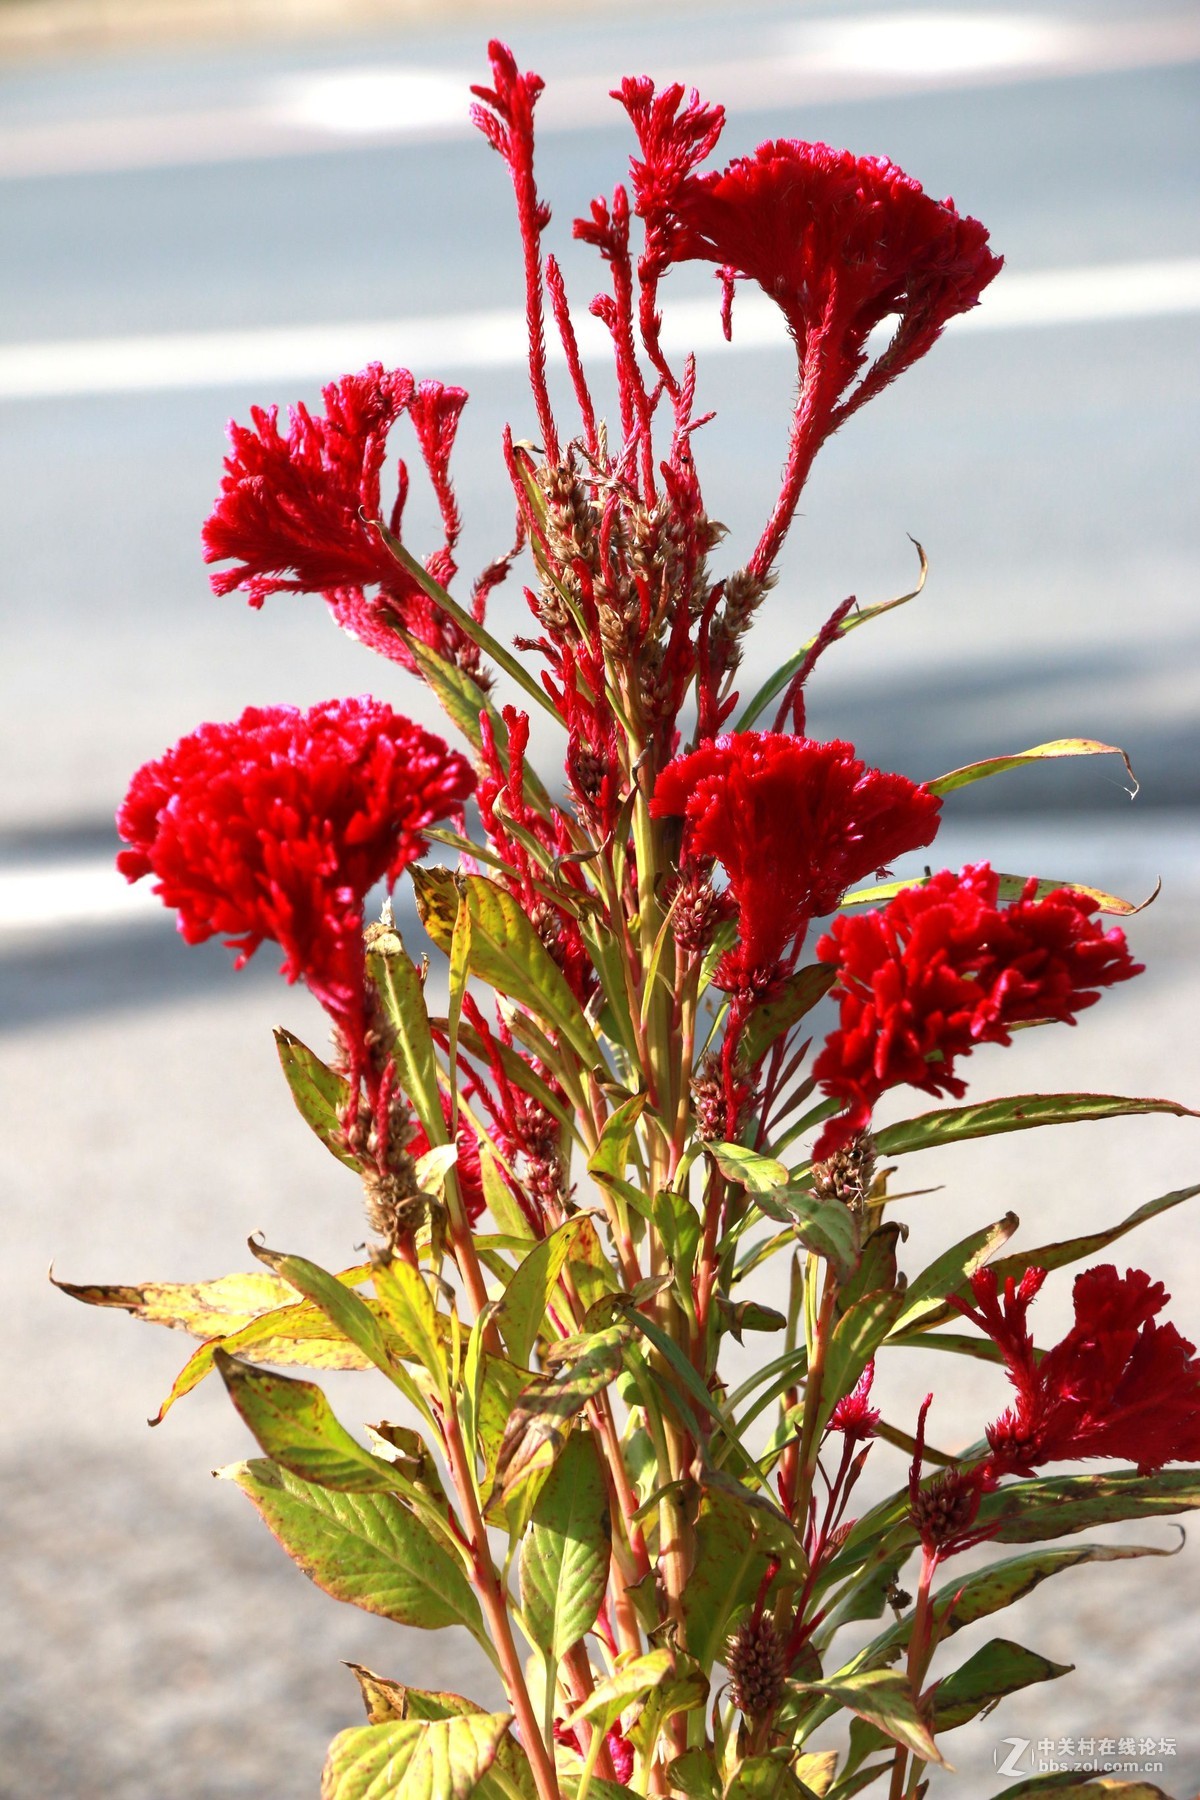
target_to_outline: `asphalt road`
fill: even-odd
[[[132,768],[198,722],[259,702],[373,690],[432,720],[421,691],[335,632],[319,601],[280,596],[261,613],[209,596],[197,535],[219,480],[224,420],[258,402],[316,396],[311,331],[444,320],[447,347],[465,341],[454,321],[518,304],[518,267],[502,168],[455,120],[463,84],[484,70],[475,34],[448,31],[24,65],[0,72],[0,498],[5,636],[0,751],[0,1090],[8,1099],[0,1159],[11,1229],[1,1279],[6,1335],[0,1486],[4,1548],[0,1795],[67,1800],[291,1800],[315,1792],[324,1741],[355,1713],[341,1657],[466,1688],[475,1678],[462,1647],[400,1634],[311,1591],[208,1469],[244,1453],[246,1438],[218,1395],[201,1391],[154,1435],[144,1428],[187,1345],[69,1305],[43,1283],[51,1256],[67,1279],[199,1278],[242,1264],[247,1232],[334,1260],[360,1235],[352,1186],[295,1125],[273,1065],[268,1025],[318,1031],[303,995],[281,993],[266,963],[234,978],[221,951],[185,952],[167,922],[107,879],[112,809]],[[969,789],[952,822],[947,858],[977,856],[1142,895],[1164,874],[1165,897],[1132,927],[1151,972],[1070,1034],[1035,1033],[980,1068],[980,1092],[1067,1085],[1200,1097],[1194,922],[1200,848],[1192,807],[1197,767],[1196,306],[1196,33],[1192,8],[1070,7],[655,9],[653,16],[512,23],[517,50],[566,95],[548,103],[541,164],[573,290],[586,299],[594,277],[566,239],[569,217],[620,177],[628,138],[602,93],[626,69],[696,79],[729,104],[728,154],[786,132],[885,153],[989,224],[1014,286],[1013,321],[953,335],[825,449],[747,674],[759,677],[851,590],[866,604],[908,587],[917,536],[933,565],[924,597],[838,647],[813,695],[812,725],[915,777],[1066,734],[1124,743],[1143,785],[1133,807],[1104,761],[1052,766]],[[970,1793],[989,1794],[1000,1735],[1173,1735],[1161,1785],[1182,1797],[1200,1787],[1200,1575],[1192,1553],[1060,1578],[1005,1627],[1080,1673],[1010,1705],[954,1748]],[[944,1237],[949,1206],[971,1224],[1030,1206],[1039,1242],[1195,1179],[1198,1145],[1188,1122],[1131,1121],[1016,1140],[912,1172],[947,1191],[913,1205],[913,1260]],[[699,446],[708,506],[744,545],[768,506],[786,428],[790,366],[769,344],[705,359],[700,392],[719,415]],[[471,567],[506,541],[510,518],[497,446],[503,421],[530,429],[518,372],[501,352],[475,357],[458,471]],[[1178,1212],[1147,1231],[1134,1255],[1171,1274],[1181,1326],[1200,1331],[1198,1232]],[[21,396],[3,386],[14,348],[68,344],[71,377]],[[152,389],[127,385],[141,344],[166,372]],[[911,1413],[925,1370],[895,1387],[895,1417]],[[426,372],[456,378],[425,329]],[[967,1416],[945,1421],[943,1442],[975,1436]],[[519,628],[512,598],[496,622]]]

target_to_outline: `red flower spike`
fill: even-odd
[[[749,732],[725,735],[668,765],[658,778],[651,806],[652,816],[684,818],[683,859],[713,858],[724,867],[738,914],[740,945],[726,960],[719,978],[726,985],[745,988],[768,985],[793,941],[802,940],[809,920],[832,910],[847,887],[904,852],[930,843],[937,830],[941,801],[901,776],[866,768],[846,742],[819,743],[775,733]]]
[[[880,1415],[878,1410],[870,1406],[869,1401],[874,1378],[875,1364],[873,1359],[867,1365],[856,1386],[838,1401],[830,1417],[828,1429],[844,1433],[847,1440],[866,1440],[873,1437]]]
[[[179,913],[179,930],[190,944],[221,934],[237,952],[239,968],[269,938],[285,952],[283,971],[291,982],[301,977],[346,1033],[352,1048],[362,1042],[364,995],[362,908],[365,895],[380,879],[392,881],[425,851],[424,828],[447,817],[457,817],[475,782],[469,763],[440,739],[372,699],[329,701],[306,712],[290,707],[250,708],[233,724],[206,724],[136,773],[117,817],[118,833],[130,847],[118,855],[118,866],[131,882],[153,874],[156,893]]]
[[[995,1474],[1032,1474],[1039,1465],[1096,1457],[1119,1458],[1135,1463],[1140,1473],[1150,1473],[1170,1462],[1200,1460],[1200,1365],[1194,1346],[1170,1324],[1156,1322],[1169,1295],[1143,1271],[1130,1268],[1122,1278],[1114,1265],[1100,1265],[1076,1276],[1073,1293],[1075,1322],[1064,1338],[1037,1360],[1026,1324],[1027,1312],[1043,1281],[1044,1270],[1029,1270],[1018,1286],[1010,1277],[1000,1298],[994,1271],[984,1268],[971,1278],[976,1306],[952,1302],[997,1344],[1002,1353],[1018,1399],[987,1431]]]
[[[417,384],[410,403],[409,411],[441,513],[445,538],[444,547],[431,561],[431,571],[443,586],[448,586],[456,571],[453,553],[461,533],[461,518],[449,473],[449,465],[460,418],[468,399],[467,390],[427,379]]]
[[[962,1096],[966,1085],[955,1073],[955,1063],[981,1043],[1009,1043],[1011,1026],[1028,1021],[1058,1020],[1072,1024],[1078,1012],[1098,1001],[1100,990],[1139,973],[1120,930],[1102,931],[1091,900],[1066,888],[1037,899],[1035,881],[1028,884],[1021,899],[1004,909],[997,906],[999,877],[986,865],[935,875],[924,887],[905,890],[878,912],[838,918],[816,947],[819,958],[837,965],[840,1026],[829,1038],[813,1068],[826,1093],[846,1103],[848,1110],[827,1126],[813,1153],[826,1158],[869,1122],[871,1109],[886,1090],[906,1083],[932,1095]]]

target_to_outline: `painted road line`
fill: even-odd
[[[931,7],[811,19],[761,31],[759,54],[704,64],[680,45],[663,77],[691,83],[735,112],[839,103],[1172,66],[1200,59],[1200,16],[1187,13],[1110,20],[994,10],[977,12]],[[416,145],[469,136],[469,84],[481,77],[479,68],[424,67],[384,61],[370,65],[278,74],[233,103],[105,117],[46,120],[0,127],[0,179],[27,179],[340,152],[370,144]],[[538,110],[538,131],[628,130],[624,115],[609,96],[622,71],[552,74]]]
[[[472,369],[517,367],[525,357],[524,318],[516,308],[400,319],[0,345],[0,400],[58,399],[108,394],[305,383],[329,379],[375,360],[451,377]],[[1067,269],[1004,273],[976,310],[951,323],[951,335],[1186,315],[1200,311],[1200,257]],[[780,311],[757,290],[740,289],[735,303],[733,343],[723,341],[714,286],[714,298],[665,301],[664,343],[670,352],[738,353],[788,347]],[[598,321],[586,316],[579,321],[579,338],[586,355],[604,355],[607,337]]]

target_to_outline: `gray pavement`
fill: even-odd
[[[246,1437],[217,1392],[199,1391],[154,1433],[144,1427],[188,1349],[185,1340],[71,1306],[44,1282],[51,1257],[65,1279],[202,1278],[243,1264],[249,1231],[334,1262],[362,1237],[354,1186],[294,1120],[274,1064],[269,1025],[320,1032],[306,996],[281,989],[267,959],[236,977],[219,948],[187,952],[163,918],[101,924],[68,897],[51,929],[0,930],[0,1165],[11,1227],[0,1279],[6,1323],[0,1444],[0,1535],[4,1540],[0,1795],[58,1800],[291,1800],[315,1793],[324,1742],[357,1708],[341,1657],[466,1690],[479,1674],[469,1646],[398,1632],[314,1592],[210,1468],[245,1453]],[[748,673],[748,686],[850,590],[867,603],[908,586],[915,534],[933,562],[926,596],[831,654],[812,704],[813,729],[854,736],[869,757],[918,776],[1071,732],[1126,744],[1144,788],[1132,807],[1105,763],[1061,764],[967,791],[955,809],[945,852],[1096,883],[1141,898],[1161,872],[1165,896],[1130,927],[1150,972],[1082,1022],[977,1058],[976,1094],[1045,1086],[1170,1093],[1200,1105],[1196,953],[1196,482],[1197,318],[1188,313],[950,337],[825,451]],[[0,150],[51,124],[76,146],[57,174],[0,179],[0,310],[4,344],[426,316],[512,304],[518,275],[501,168],[482,146],[448,129],[286,144],[265,118],[281,86],[361,69],[482,70],[481,33],[451,30],[42,64],[0,73]],[[7,874],[106,856],[112,809],[133,766],[205,717],[228,717],[252,701],[314,699],[369,688],[432,720],[420,690],[335,633],[319,601],[281,596],[261,614],[208,596],[197,531],[217,486],[225,417],[306,391],[248,382],[234,387],[0,402],[0,490],[5,638],[0,734],[0,915]],[[707,9],[514,25],[519,54],[568,83],[646,66],[664,77],[730,65],[729,154],[782,131],[885,152],[989,223],[1015,274],[1195,255],[1195,62],[997,72],[978,49],[1015,22],[1120,22],[1117,7],[955,8],[976,29],[976,63],[933,84],[842,69],[830,98],[798,67],[795,106],[740,63],[784,54],[796,28],[830,19],[833,8]],[[968,1795],[991,1795],[1000,1737],[1166,1735],[1178,1741],[1160,1782],[1181,1798],[1200,1789],[1200,1561],[1184,1556],[1068,1575],[1042,1589],[1000,1628],[1079,1672],[1012,1702],[953,1746]],[[936,1153],[910,1184],[945,1188],[911,1205],[910,1268],[946,1237],[1015,1207],[1038,1242],[1196,1179],[1199,1129],[1187,1121],[1129,1120]],[[702,366],[702,393],[720,414],[699,448],[709,504],[741,545],[757,526],[782,449],[790,371],[767,349]],[[509,530],[497,439],[505,418],[527,427],[515,372],[474,370],[458,475],[473,562],[486,561]],[[547,127],[541,172],[560,225],[618,177],[627,142],[615,119]],[[1129,1241],[1130,1258],[1166,1274],[1181,1327],[1200,1332],[1200,1235],[1183,1211]],[[943,1444],[967,1441],[999,1396],[981,1393],[938,1422]],[[211,159],[232,111],[261,134],[236,160]],[[890,1416],[910,1419],[929,1371],[896,1373]],[[175,151],[129,123],[166,114],[181,120]],[[373,1402],[345,1381],[336,1396],[350,1419],[371,1416]],[[127,148],[100,167],[96,124],[107,119]],[[841,9],[840,19],[907,18],[894,7]],[[573,290],[592,280],[571,251]]]

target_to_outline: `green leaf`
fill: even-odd
[[[298,1111],[316,1135],[342,1164],[358,1172],[362,1163],[346,1148],[340,1117],[351,1097],[347,1082],[332,1070],[310,1049],[291,1033],[278,1027],[274,1034],[280,1062]]]
[[[704,1490],[694,1528],[694,1563],[683,1594],[686,1644],[689,1652],[704,1669],[723,1659],[731,1627],[738,1612],[752,1603],[765,1566],[766,1553],[759,1543],[759,1522],[726,1491],[712,1486]]]
[[[337,1419],[322,1389],[316,1384],[258,1370],[217,1349],[214,1361],[236,1408],[264,1452],[290,1472],[318,1486],[344,1492],[387,1492],[396,1490],[399,1478],[393,1466],[358,1444]]]
[[[407,1720],[436,1720],[485,1715],[487,1709],[453,1692],[422,1690],[384,1678],[361,1665],[350,1663],[349,1667],[358,1680],[370,1724],[379,1724]],[[478,1800],[512,1800],[513,1788],[525,1800],[536,1800],[536,1790],[527,1755],[509,1733],[500,1740],[492,1770],[483,1777],[476,1790]]]
[[[397,1362],[383,1325],[363,1300],[334,1276],[302,1257],[275,1252],[251,1239],[250,1248],[256,1256],[319,1309],[380,1370],[395,1381],[398,1373]]]
[[[422,923],[437,946],[449,954],[452,946],[460,892],[466,898],[471,922],[470,965],[472,972],[501,993],[529,1008],[535,1015],[560,1032],[589,1069],[600,1061],[594,1032],[563,975],[547,951],[517,899],[483,875],[456,877],[444,869],[417,866],[412,871]]]
[[[673,1673],[674,1659],[671,1651],[660,1649],[635,1658],[611,1675],[597,1682],[591,1694],[573,1710],[564,1722],[568,1730],[586,1721],[594,1722],[601,1732],[606,1733],[631,1703],[658,1687]]]
[[[1133,784],[1132,794],[1137,794],[1138,784],[1126,753],[1120,747],[1082,738],[1068,738],[1043,743],[1021,752],[994,758],[956,769],[926,784],[928,791],[938,795],[946,794],[978,780],[1015,769],[1040,760],[1111,754],[1120,757]]]
[[[1010,1238],[1020,1223],[1016,1213],[1009,1212],[998,1222],[971,1234],[938,1257],[906,1288],[904,1307],[894,1327],[896,1333],[902,1332],[933,1313],[945,1314],[943,1304],[949,1294],[956,1293],[970,1276],[990,1260],[996,1249]]]
[[[339,1733],[332,1743],[322,1777],[321,1800],[466,1800],[495,1761],[498,1747],[511,1722],[511,1714],[473,1714],[437,1721],[414,1720],[357,1727]]]
[[[533,1378],[524,1388],[511,1411],[498,1454],[495,1476],[495,1504],[504,1508],[522,1485],[551,1467],[568,1442],[572,1424],[592,1398],[607,1387],[619,1374],[632,1328],[626,1321],[557,1346],[553,1373]]]
[[[546,1317],[547,1310],[573,1243],[582,1231],[587,1215],[575,1215],[531,1249],[516,1270],[495,1312],[494,1319],[514,1362],[523,1366],[528,1364]]]
[[[391,1495],[334,1493],[308,1482],[265,1459],[255,1459],[217,1471],[242,1489],[290,1557],[325,1593],[403,1624],[426,1629],[462,1624],[482,1643],[487,1643],[478,1603],[458,1560],[441,1545],[407,1506]]]
[[[421,673],[441,703],[446,714],[478,751],[482,747],[481,714],[486,713],[491,723],[493,735],[504,773],[508,774],[511,764],[508,727],[499,710],[471,677],[410,634],[400,633]],[[549,818],[552,809],[549,797],[533,769],[526,763],[524,767],[524,787],[526,795],[539,812]]]
[[[1008,1485],[982,1498],[979,1523],[998,1527],[993,1534],[997,1542],[1020,1543],[1055,1538],[1096,1526],[1136,1518],[1160,1517],[1200,1508],[1200,1468],[1176,1467],[1145,1476],[1132,1469],[1040,1478]]]
[[[735,1143],[711,1143],[704,1147],[726,1177],[734,1184],[757,1196],[769,1195],[786,1186],[792,1178],[790,1172],[784,1164],[772,1158],[768,1158]]]
[[[437,1312],[424,1275],[398,1257],[389,1262],[378,1264],[374,1273],[375,1291],[389,1325],[414,1358],[423,1365],[433,1379],[445,1407],[450,1404],[445,1350]]]
[[[594,1623],[607,1587],[610,1551],[610,1525],[606,1484],[595,1444],[587,1433],[574,1433],[539,1493],[520,1552],[520,1582],[525,1629],[533,1642],[557,1663]]]
[[[395,930],[377,929],[371,935],[367,964],[368,974],[378,993],[390,1032],[388,1050],[394,1060],[397,1083],[413,1104],[431,1147],[450,1141],[441,1106],[437,1059],[420,975]]]
[[[1060,1665],[1006,1639],[996,1638],[986,1644],[965,1663],[937,1684],[934,1695],[934,1722],[936,1731],[941,1732],[958,1727],[992,1706],[1001,1698],[1032,1685],[1053,1680],[1073,1672],[1073,1665]]]
[[[790,1747],[782,1746],[773,1752],[746,1757],[738,1766],[725,1792],[725,1800],[810,1800],[812,1790],[800,1782],[790,1766],[792,1754]]]
[[[876,1147],[881,1156],[895,1155],[969,1139],[1064,1122],[1081,1122],[1128,1115],[1163,1113],[1181,1117],[1200,1117],[1194,1110],[1170,1100],[1081,1093],[1025,1094],[959,1107],[936,1110],[885,1128],[876,1133]]]
[[[822,1380],[817,1418],[817,1435],[824,1430],[838,1400],[852,1390],[891,1328],[904,1305],[904,1292],[880,1291],[866,1296],[839,1319],[830,1337]]]
[[[839,1281],[848,1280],[857,1266],[858,1254],[856,1220],[847,1207],[835,1200],[820,1200],[807,1190],[797,1187],[787,1187],[757,1198],[758,1209],[775,1220],[790,1222],[797,1238],[805,1247],[829,1261]]]
[[[60,1281],[51,1272],[49,1279],[56,1288],[84,1304],[124,1310],[143,1321],[185,1331],[191,1336],[205,1339],[236,1331],[260,1317],[294,1301],[295,1288],[280,1277],[260,1270],[229,1275],[199,1283],[148,1283],[137,1285],[107,1285],[73,1284]],[[366,1279],[371,1270],[365,1265],[344,1273],[341,1279],[351,1285]]]
[[[790,1684],[794,1690],[806,1694],[824,1694],[880,1731],[886,1738],[907,1748],[926,1761],[946,1766],[926,1723],[917,1710],[907,1678],[893,1671],[870,1669],[853,1674],[842,1675],[820,1682]]]
[[[639,1119],[646,1105],[647,1096],[643,1091],[627,1097],[608,1117],[587,1166],[590,1174],[602,1183],[607,1183],[610,1178],[623,1179],[630,1161],[629,1146]]]
[[[872,1231],[862,1248],[858,1267],[850,1279],[840,1285],[837,1297],[837,1310],[839,1316],[867,1295],[881,1289],[890,1291],[896,1288],[898,1280],[897,1247],[903,1229],[899,1222],[890,1222],[878,1226]]]
[[[1107,1778],[1082,1779],[1070,1772],[1035,1777],[1016,1786],[1006,1787],[1002,1794],[994,1796],[992,1800],[1032,1800],[1032,1797],[1053,1792],[1062,1800],[1172,1800],[1171,1796],[1155,1785],[1141,1781],[1129,1782]]]
[[[776,998],[759,1004],[749,1015],[738,1042],[739,1058],[750,1068],[754,1068],[779,1037],[789,1030],[814,1007],[833,985],[837,977],[837,969],[833,965],[818,963],[804,968],[789,978]]]
[[[1037,878],[1033,897],[1040,899],[1049,894],[1067,889],[1087,896],[1101,913],[1116,916],[1130,916],[1141,911],[1148,902],[1133,903],[1083,883],[1053,878]],[[840,903],[841,908],[863,905],[876,906],[885,903],[901,892],[926,887],[934,878],[932,873],[895,879],[845,894]],[[1024,875],[996,872],[999,901],[1010,902],[1023,897],[1031,878]]]
[[[713,1752],[707,1749],[694,1748],[675,1758],[667,1768],[667,1778],[671,1791],[684,1794],[687,1800],[720,1800],[721,1784]]]

